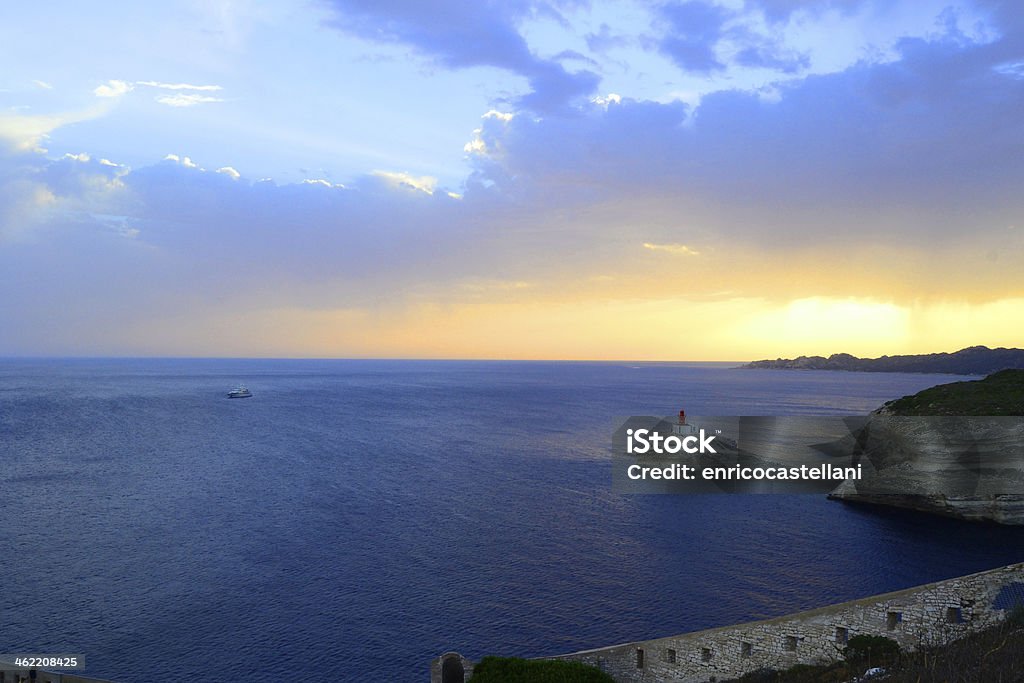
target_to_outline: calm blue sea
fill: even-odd
[[[90,674],[125,682],[330,680],[425,681],[429,659],[452,648],[474,659],[485,654],[546,655],[772,616],[1024,560],[1024,530],[970,524],[913,514],[847,506],[813,495],[630,496],[613,493],[607,452],[616,416],[639,414],[775,415],[864,413],[893,398],[957,377],[926,375],[731,370],[729,365],[525,362],[185,360],[0,360],[0,651],[84,654]],[[237,383],[247,383],[255,397],[229,401],[224,394]]]

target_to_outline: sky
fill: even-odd
[[[1024,305],[1024,5],[996,0],[512,0],[505,1],[319,0],[310,2],[6,3],[0,7],[0,356],[184,356],[700,360],[740,360],[845,352],[865,356],[952,351],[969,345],[1023,346]]]

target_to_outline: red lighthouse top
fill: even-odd
[[[681,425],[686,424],[686,419],[685,410],[680,410],[679,413],[678,423]]]

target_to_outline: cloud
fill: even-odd
[[[700,254],[700,252],[682,244],[657,244],[646,242],[642,246],[646,249],[654,251],[661,251],[676,255],[691,256],[695,256]]]
[[[194,169],[199,167],[192,161],[190,157],[186,156],[182,157],[176,154],[167,154],[164,158],[165,161],[171,161],[184,167]]]
[[[190,107],[205,103],[222,102],[225,100],[216,97],[193,94],[179,94],[171,96],[172,95],[159,96],[154,99],[159,103],[174,107]]]
[[[104,105],[98,105],[80,110],[50,114],[41,114],[25,115],[0,112],[0,142],[16,151],[43,151],[40,146],[52,131],[65,125],[97,118],[108,110]],[[0,143],[0,152],[4,145]]]
[[[584,63],[591,67],[596,68],[600,67],[599,63],[595,60],[575,50],[564,50],[550,58],[554,61],[575,61]]]
[[[133,89],[133,85],[127,82],[119,80],[110,80],[106,83],[94,88],[93,92],[97,97],[106,98],[115,98],[120,97]]]
[[[585,35],[585,40],[588,47],[592,52],[600,54],[605,54],[611,50],[627,46],[634,42],[632,38],[623,34],[613,33],[610,26],[606,23],[602,23],[597,32],[592,32]]]
[[[396,187],[404,187],[420,191],[429,195],[434,193],[437,183],[437,179],[430,176],[421,176],[417,177],[404,172],[374,171],[372,175],[381,179],[390,185]]]
[[[111,80],[95,88],[93,92],[97,97],[106,98],[118,98],[140,86],[172,91],[176,93],[172,95],[160,95],[154,99],[159,103],[174,107],[190,107],[206,103],[223,102],[223,99],[209,95],[197,94],[201,92],[215,92],[223,90],[222,86],[216,85],[196,85],[184,83],[166,83],[154,81],[144,81],[130,82],[119,80]]]
[[[335,11],[332,26],[364,39],[408,45],[424,56],[434,59],[443,66],[455,69],[483,66],[497,67],[526,77],[532,91],[521,98],[521,105],[542,112],[556,111],[581,96],[589,95],[600,81],[596,73],[584,70],[570,73],[555,59],[543,59],[533,53],[517,27],[523,19],[537,15],[560,16],[553,4],[523,0],[486,0],[470,3],[454,0],[426,3],[410,0],[381,3],[370,0],[332,0],[329,4]]]
[[[716,54],[715,47],[723,35],[725,25],[732,13],[723,7],[699,0],[692,0],[685,2],[676,2],[663,5],[660,9],[660,17],[668,26],[668,31],[660,43],[660,49],[684,70],[699,73],[705,73],[725,69],[725,64],[720,61]]]
[[[495,132],[514,118],[514,114],[501,112],[493,109],[487,112],[481,117],[484,123],[480,127],[473,130],[473,138],[464,145],[463,149],[467,154],[488,155],[494,155],[500,152],[500,144]]]
[[[532,91],[524,95],[519,100],[520,105],[541,113],[552,113],[560,110],[570,103],[585,97],[594,91],[600,82],[600,77],[593,72],[585,71],[570,73],[557,63],[542,61],[533,66],[526,75]]]
[[[585,117],[573,119],[517,117],[504,126],[489,128],[486,149],[502,149],[502,155],[477,155],[477,181],[532,194],[616,198],[630,204],[646,204],[645,215],[657,205],[683,207],[707,216],[724,233],[764,244],[781,244],[804,238],[819,239],[824,220],[847,225],[851,215],[872,216],[853,234],[948,235],[955,231],[948,210],[963,216],[966,206],[978,206],[996,226],[1014,223],[1013,182],[1024,181],[1024,160],[1014,153],[1023,132],[1015,111],[1024,110],[1024,82],[992,72],[992,64],[1003,59],[994,45],[963,45],[954,41],[914,39],[900,44],[900,59],[884,64],[859,64],[843,72],[810,77],[777,86],[777,98],[762,98],[759,94],[726,91],[705,95],[696,111],[681,104],[624,100],[617,107],[596,108]],[[756,207],[785,206],[785,221]],[[928,209],[914,217],[917,205]]]
[[[1024,29],[1003,17],[1000,38],[982,46],[946,34],[902,41],[887,63],[861,62],[842,72],[793,78],[775,85],[775,99],[733,90],[707,94],[697,106],[624,97],[539,116],[495,110],[483,115],[467,151],[472,170],[463,187],[447,188],[428,174],[381,170],[338,184],[320,179],[289,184],[248,180],[222,167],[207,172],[189,158],[170,154],[164,162],[128,169],[76,154],[56,160],[12,145],[0,152],[0,233],[18,248],[0,247],[0,315],[19,336],[3,348],[83,352],[90,337],[98,350],[148,351],[186,329],[194,349],[216,350],[235,320],[298,321],[288,333],[317,340],[321,353],[384,349],[389,339],[459,338],[495,344],[530,343],[519,326],[580,320],[573,335],[601,338],[613,317],[661,324],[688,303],[724,322],[759,311],[790,311],[790,300],[814,300],[808,320],[855,300],[880,314],[943,302],[1019,301],[1024,292],[1023,158],[1018,154],[1024,135],[1024,79],[999,65],[1020,61]],[[18,127],[1,118],[21,141],[47,133],[70,117]],[[355,334],[357,346],[330,346]],[[683,323],[663,338],[685,337]],[[259,267],[260,279],[236,277]]]
[[[178,91],[183,90],[206,91],[219,91],[223,89],[220,85],[196,85],[181,83],[164,83],[152,81],[137,81],[134,85],[139,85],[163,89]]]
[[[768,43],[762,43],[757,45],[750,45],[740,50],[735,57],[736,63],[746,67],[773,69],[787,73],[793,73],[810,66],[810,61],[807,55],[785,50],[776,45]]]
[[[123,167],[111,167],[93,159],[88,153],[66,154],[58,159],[48,159],[35,150],[19,150],[11,148],[0,152],[0,253],[5,243],[33,241],[52,229],[53,221],[100,206],[114,205],[124,197],[123,177],[129,170]]]
[[[41,80],[35,80],[35,79],[31,82],[39,88],[45,90],[52,90],[53,88],[52,84]]]
[[[602,107],[607,107],[611,104],[621,104],[623,98],[618,94],[614,93],[610,93],[605,96],[597,96],[592,99],[591,102]]]
[[[500,120],[506,122],[510,121],[514,117],[514,113],[506,113],[491,109],[484,114],[482,118],[486,119],[488,118],[492,118]]]
[[[56,204],[56,198],[49,188],[31,178],[12,177],[0,171],[0,249],[7,243],[23,241],[31,233],[37,220]]]
[[[759,8],[768,20],[774,23],[786,21],[795,13],[802,12],[815,14],[834,9],[847,14],[855,11],[860,7],[872,1],[870,0],[748,0],[747,4],[749,8]]]
[[[745,26],[735,26],[727,32],[728,37],[734,44],[736,52],[732,62],[744,67],[769,69],[790,74],[809,68],[811,63],[808,55],[787,46],[780,35],[765,35]]]
[[[234,168],[229,166],[218,168],[215,172],[224,174],[236,180],[241,177],[240,173]]]

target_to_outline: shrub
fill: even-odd
[[[801,664],[782,671],[770,670],[761,670],[749,673],[736,679],[731,679],[723,683],[844,683],[854,677],[845,663],[838,662],[833,664],[823,665],[813,665]]]
[[[866,635],[858,635],[851,638],[843,652],[845,659],[851,663],[875,665],[890,663],[899,658],[900,648],[897,642],[884,636]]]
[[[559,660],[551,661],[488,656],[483,658],[474,668],[471,683],[614,683],[614,679],[598,669],[580,662]]]
[[[1017,628],[1024,627],[1024,604],[1018,604],[1009,611],[1005,619],[1005,623],[1012,628]]]

